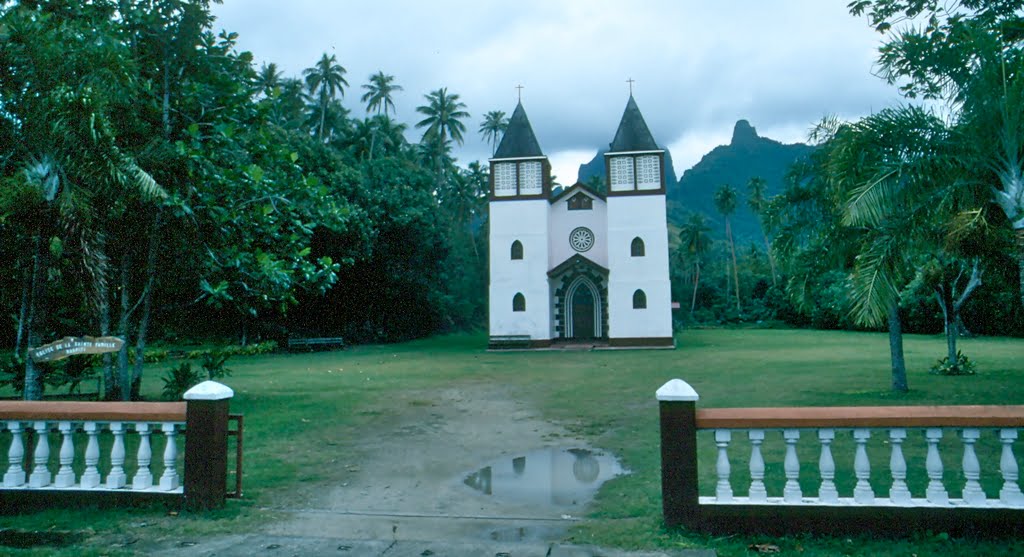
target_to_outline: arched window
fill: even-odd
[[[523,260],[523,246],[521,242],[515,239],[511,246],[511,260]]]
[[[524,312],[526,308],[526,303],[524,295],[521,293],[516,293],[513,299],[513,312]]]
[[[639,289],[634,292],[633,297],[633,309],[646,309],[647,305],[647,301],[646,294],[641,290]]]
[[[643,240],[639,237],[635,237],[631,243],[631,257],[645,257],[645,246]]]

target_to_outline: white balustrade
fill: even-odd
[[[72,466],[74,458],[74,448],[72,423],[68,421],[59,422],[58,429],[62,436],[62,441],[59,456],[60,468],[54,482],[55,487],[62,488],[67,488],[75,485],[75,476]]]
[[[874,503],[874,492],[869,482],[870,476],[870,462],[866,450],[866,445],[871,434],[869,429],[858,428],[853,431],[853,435],[856,445],[854,465],[854,470],[857,481],[854,491],[854,500],[860,504],[870,504]]]
[[[123,466],[125,461],[125,445],[124,443],[125,431],[124,425],[120,422],[111,422],[108,427],[112,433],[114,438],[111,450],[111,469],[106,481],[106,487],[110,489],[117,489],[125,487],[127,479]]]
[[[34,462],[34,467],[29,479],[29,486],[35,488],[44,487],[50,485],[51,481],[51,474],[47,467],[50,453],[49,448],[47,423],[44,421],[38,421],[34,423],[34,429],[36,436],[36,447],[33,454]]]
[[[800,467],[796,451],[796,444],[800,436],[800,431],[795,429],[788,429],[783,431],[783,435],[786,446],[786,451],[784,461],[784,465],[785,475],[787,479],[784,489],[784,500],[788,503],[799,503],[802,498],[802,494],[798,479]]]
[[[749,430],[748,437],[752,446],[750,464],[749,466],[751,478],[751,484],[749,490],[749,498],[751,502],[765,502],[767,499],[767,493],[763,481],[765,473],[765,465],[761,451],[761,445],[765,438],[764,430]]]
[[[890,430],[889,435],[891,446],[890,468],[893,480],[890,490],[890,501],[896,504],[908,504],[911,500],[911,494],[906,484],[907,468],[906,462],[902,450],[902,444],[907,436],[906,429],[896,428]]]
[[[963,500],[967,503],[974,505],[980,505],[985,503],[986,497],[979,483],[980,475],[980,464],[976,455],[974,446],[976,442],[980,437],[980,431],[977,429],[964,429],[961,436],[964,444],[964,451],[962,464],[963,468],[963,473],[966,481],[963,491]]]
[[[152,482],[153,478],[150,469],[152,454],[150,443],[150,424],[146,423],[136,423],[136,430],[140,436],[137,458],[138,467],[135,475],[132,481],[132,488],[136,490],[148,489],[152,487]]]
[[[23,438],[23,430],[21,421],[7,421],[7,427],[12,437],[8,452],[8,458],[9,466],[7,471],[4,476],[4,488],[21,487],[26,482],[26,475],[23,465],[25,453]]]
[[[163,469],[157,489],[168,492],[180,492],[182,484],[177,464],[178,455],[177,438],[184,424],[180,422],[136,422],[133,427],[140,437],[136,456],[138,464],[137,471],[129,484],[124,467],[126,460],[126,440],[129,430],[124,422],[73,421],[69,420],[33,421],[7,420],[0,423],[0,445],[8,437],[6,470],[3,476],[2,489],[117,490],[121,489],[148,490],[153,488],[154,480],[151,468],[152,453],[151,436],[154,431],[162,433],[165,443],[163,449]],[[109,450],[109,469],[104,480],[100,467],[103,430],[109,430],[112,437]],[[57,452],[56,475],[51,472],[51,428],[55,428],[60,439],[59,450],[54,446],[53,450]],[[26,449],[32,449],[30,470],[25,469]],[[80,477],[75,474],[76,461],[85,465]],[[85,435],[85,443],[76,443],[76,435]],[[27,448],[27,439],[32,440],[35,444]],[[32,432],[32,437],[25,436],[26,428]]]
[[[1020,506],[1024,506],[1024,497],[1018,484],[1019,470],[1013,451],[1012,445],[1019,435],[1016,429],[1000,429],[999,438],[1002,444],[1000,463],[1000,469],[1004,483],[1000,493],[1000,501],[1005,504]]]
[[[718,448],[718,454],[716,466],[716,470],[718,478],[716,489],[716,497],[719,502],[727,502],[732,501],[733,493],[730,482],[730,475],[731,471],[727,453],[728,446],[731,441],[731,431],[725,429],[715,430],[715,441]]]
[[[731,483],[731,463],[728,452],[735,429],[714,429],[714,440],[717,454],[715,467],[716,481],[714,498],[703,497],[702,501],[723,504],[746,504],[873,505],[893,505],[906,507],[993,506],[1024,508],[1024,495],[1019,484],[1020,472],[1013,446],[1020,434],[1015,428],[964,428],[959,433],[963,447],[962,471],[964,482],[962,499],[951,500],[944,484],[944,470],[940,449],[940,442],[946,429],[935,427],[920,428],[913,431],[923,431],[923,442],[912,443],[912,428],[899,427],[879,428],[856,427],[848,429],[820,428],[809,430],[818,438],[820,452],[818,460],[820,483],[817,497],[805,498],[800,487],[800,462],[797,450],[802,429],[780,429],[785,451],[782,464],[785,483],[781,494],[770,495],[765,485],[766,465],[763,454],[766,429],[746,429],[750,444],[749,461],[750,483],[747,497],[735,497]],[[980,439],[993,434],[999,443],[999,471],[1002,481],[998,499],[988,499],[980,483],[982,468],[977,452]],[[856,481],[853,492],[841,495],[836,487],[837,465],[833,455],[840,434],[849,435],[853,442],[853,467],[838,473],[854,474]],[[872,485],[870,453],[883,444],[888,444],[888,464],[891,481],[886,502],[877,502],[876,490],[885,487]],[[907,482],[909,465],[905,454],[907,450],[926,452],[923,472],[927,474],[927,488],[915,498]],[[993,445],[987,442],[984,465],[995,465],[987,455],[993,454]],[[872,441],[874,431],[879,431],[876,441]]]
[[[949,496],[943,482],[943,472],[944,470],[938,447],[939,442],[944,434],[942,428],[928,428],[925,432],[926,441],[928,445],[926,461],[926,468],[929,479],[929,483],[926,492],[926,498],[929,503],[942,506],[949,504]]]
[[[164,491],[170,491],[179,488],[179,478],[175,467],[177,456],[177,448],[175,439],[176,429],[175,431],[176,424],[172,423],[164,423],[161,428],[165,435],[164,470],[159,483],[160,489]]]
[[[81,487],[87,489],[98,487],[100,484],[100,475],[97,466],[100,454],[99,445],[97,437],[99,432],[98,424],[95,422],[87,422],[83,424],[83,428],[88,437],[85,458],[86,468],[81,478]]]
[[[824,503],[837,503],[839,496],[834,481],[836,467],[831,450],[831,444],[835,437],[835,430],[828,428],[818,430],[818,435],[821,446],[821,452],[819,460],[819,467],[821,479],[821,484],[819,490],[819,500]]]

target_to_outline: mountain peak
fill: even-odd
[[[745,119],[741,119],[736,122],[732,136],[731,145],[738,145],[754,143],[759,138],[755,128]]]

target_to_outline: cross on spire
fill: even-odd
[[[633,91],[633,85],[636,81],[631,78],[629,78],[626,80],[629,85],[630,96],[631,95],[632,97]]]
[[[521,85],[517,85],[515,88],[517,89],[518,97],[518,101],[521,102],[521,92],[524,87]]]

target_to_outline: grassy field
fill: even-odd
[[[344,481],[348,469],[321,463],[324,445],[353,457],[360,435],[398,421],[403,413],[429,403],[430,392],[445,386],[500,383],[552,420],[593,445],[614,452],[633,473],[609,482],[600,492],[590,515],[574,532],[575,541],[631,548],[712,547],[722,555],[745,554],[752,543],[772,543],[789,552],[811,555],[1011,554],[1024,550],[1024,543],[948,539],[940,532],[897,541],[820,538],[767,539],[732,537],[715,539],[664,530],[661,525],[656,389],[671,378],[683,378],[700,393],[702,407],[933,404],[1024,404],[1024,340],[995,338],[964,339],[961,350],[979,364],[977,377],[936,377],[925,372],[945,351],[943,338],[909,336],[905,342],[911,392],[903,396],[889,393],[888,339],[884,334],[787,330],[692,330],[681,334],[675,351],[528,352],[487,353],[484,335],[453,335],[395,345],[358,347],[340,352],[240,357],[228,362],[234,373],[225,382],[237,391],[231,410],[246,413],[246,498],[210,515],[171,515],[158,509],[53,511],[0,519],[8,528],[80,530],[83,523],[91,525],[94,547],[104,554],[131,552],[135,541],[248,530],[319,487]],[[769,491],[781,489],[781,442],[764,452],[769,464]],[[816,452],[809,439],[801,459],[807,467],[805,492],[814,493]],[[145,391],[155,398],[167,363],[148,367]],[[702,493],[712,493],[713,450],[703,451]],[[950,439],[945,457],[950,473],[959,466],[958,443]],[[734,486],[741,494],[745,461],[734,465]],[[991,477],[993,443],[987,443],[980,455]],[[875,472],[883,479],[888,455],[877,452]],[[907,448],[912,467],[921,457],[919,449]],[[909,478],[912,490],[923,482],[922,472]],[[990,495],[997,478],[986,477]],[[842,443],[837,443],[836,458],[842,459]],[[840,483],[841,493],[852,488]]]

